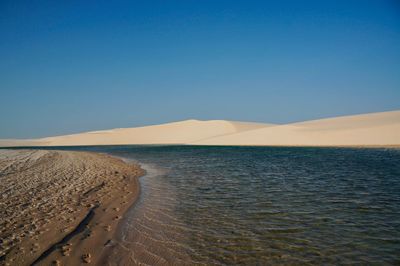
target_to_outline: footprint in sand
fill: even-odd
[[[82,257],[82,261],[85,263],[90,263],[91,261],[91,254],[89,253],[85,253],[87,254],[83,254]]]

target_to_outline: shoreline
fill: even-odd
[[[112,157],[122,161],[127,164],[139,166],[142,171],[141,175],[137,176],[135,181],[138,188],[138,192],[135,196],[134,200],[128,204],[126,209],[119,220],[116,225],[111,232],[112,237],[107,243],[107,249],[100,256],[96,264],[100,265],[104,265],[105,263],[109,262],[112,257],[113,252],[118,249],[118,245],[120,245],[120,240],[119,238],[123,231],[124,227],[127,223],[128,219],[128,213],[132,212],[136,207],[142,196],[142,188],[140,182],[140,178],[145,177],[147,173],[146,169],[139,163],[130,159],[120,156],[112,155],[106,152],[95,152],[97,153]]]
[[[167,144],[163,143],[157,144],[158,143],[150,144],[136,144],[122,143],[120,144],[99,144],[77,145],[43,146],[39,145],[23,146],[0,146],[0,150],[30,150],[28,149],[38,150],[42,149],[47,150],[51,150],[56,151],[56,148],[62,148],[85,147],[104,147],[127,146],[151,147],[158,146],[175,146],[198,147],[245,147],[284,148],[342,148],[377,149],[387,148],[390,149],[396,149],[400,148],[400,144],[380,145],[260,145],[255,145],[239,144],[235,145],[223,144],[193,144],[175,143]],[[95,152],[94,153],[107,155],[112,157],[119,158],[108,154],[109,153]],[[121,159],[124,161],[122,157]]]
[[[0,150],[0,176],[2,180],[1,192],[2,192],[1,208],[5,216],[0,220],[2,227],[0,235],[3,242],[0,257],[0,265],[76,265],[88,263],[95,264],[99,263],[106,255],[112,243],[118,228],[127,211],[134,205],[140,194],[140,185],[137,177],[144,175],[144,170],[139,165],[125,162],[119,158],[104,154],[91,152],[47,150]],[[21,215],[7,215],[13,211],[19,211]]]

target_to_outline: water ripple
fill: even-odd
[[[129,213],[121,238],[126,249],[118,249],[110,261],[115,261],[121,254],[134,259],[134,264],[167,265],[177,264],[206,265],[251,265],[300,264],[304,265],[327,264],[371,264],[390,265],[400,263],[400,149],[290,148],[252,147],[202,147],[174,146],[134,147],[102,148],[116,155],[138,160],[145,166],[148,174],[140,180],[143,190],[139,202]]]

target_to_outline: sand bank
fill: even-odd
[[[7,265],[31,265],[32,263],[40,265],[78,265],[84,263],[96,264],[102,255],[106,254],[112,240],[114,232],[123,215],[128,208],[136,199],[139,193],[139,188],[137,177],[143,174],[143,170],[135,165],[128,164],[119,159],[105,155],[85,152],[30,150],[0,150],[0,210],[2,214],[0,218],[0,237],[1,241],[0,250],[0,264]]]

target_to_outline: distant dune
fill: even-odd
[[[394,111],[392,112],[387,112],[323,119],[284,125],[278,125],[271,127],[245,131],[230,135],[214,137],[203,141],[198,141],[192,144],[213,145],[268,145],[291,146],[378,146],[400,145],[400,111]]]
[[[180,144],[203,145],[261,145],[284,146],[381,146],[400,145],[400,111],[384,112],[331,118],[281,125],[214,120],[207,121],[189,120],[158,125],[133,128],[126,128],[89,132],[31,140],[0,140],[0,146],[61,146],[84,145],[155,144]]]
[[[266,124],[239,122],[233,122],[221,120],[200,121],[198,120],[187,120],[183,121],[135,128],[124,128],[100,131],[89,132],[31,140],[6,140],[0,141],[0,145],[5,146],[60,146],[83,145],[112,145],[135,144],[183,144],[206,140],[213,137],[222,136],[238,133],[245,131],[271,126]]]

